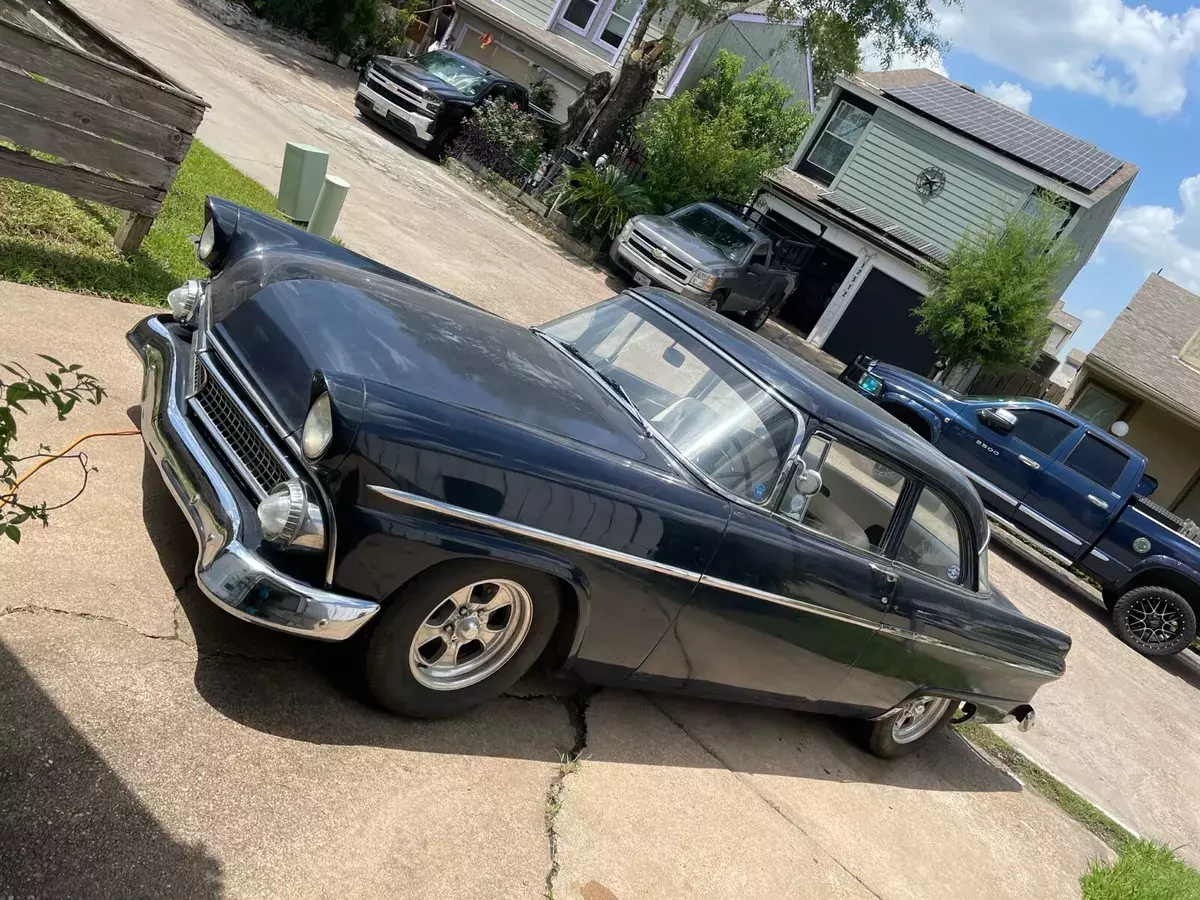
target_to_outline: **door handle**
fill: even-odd
[[[884,581],[885,585],[885,590],[884,595],[879,598],[881,603],[885,605],[889,603],[898,580],[896,573],[879,565],[873,563],[869,565],[873,573]]]
[[[1024,455],[1019,455],[1019,460],[1025,465],[1035,470],[1040,470],[1041,466],[1036,460]]]
[[[1090,494],[1087,497],[1088,501],[1094,505],[1104,510],[1109,510],[1109,504],[1102,499],[1094,495]]]

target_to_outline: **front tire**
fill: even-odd
[[[866,746],[874,755],[887,759],[896,759],[914,752],[927,744],[955,716],[960,704],[947,698],[923,696],[910,699],[896,709],[871,724],[866,736]]]
[[[548,575],[509,564],[473,561],[445,568],[404,588],[391,602],[371,636],[366,655],[366,684],[377,701],[390,711],[413,718],[438,718],[458,714],[500,695],[526,673],[546,647],[558,621],[560,601],[559,583]]]
[[[1188,601],[1176,592],[1156,586],[1145,586],[1132,589],[1120,597],[1112,608],[1114,630],[1120,639],[1143,655],[1154,657],[1163,657],[1173,655],[1185,649],[1196,636],[1197,628],[1196,612]]]
[[[705,301],[702,304],[705,308],[715,312],[722,312],[724,306],[728,299],[728,291],[723,290],[715,292]]]

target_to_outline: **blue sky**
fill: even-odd
[[[1122,0],[964,0],[961,8],[944,10],[941,29],[953,43],[939,63],[948,76],[1020,108],[1028,104],[1029,114],[1137,165],[1140,170],[1116,220],[1093,257],[1065,294],[1067,309],[1085,320],[1072,345],[1088,350],[1122,309],[1149,273],[1163,268],[1163,275],[1200,293],[1200,180],[1185,182],[1200,172],[1200,10],[1177,0],[1153,0],[1149,6],[1125,4]],[[1180,189],[1196,199],[1195,208],[1185,207]],[[915,63],[899,59],[893,67],[907,67]]]

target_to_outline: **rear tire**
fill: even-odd
[[[546,647],[557,625],[560,605],[560,584],[548,575],[514,565],[480,560],[468,561],[442,569],[405,587],[389,604],[370,637],[366,655],[366,679],[369,690],[380,704],[392,712],[415,718],[438,718],[458,714],[500,695],[528,671]]]
[[[773,297],[761,307],[752,313],[748,313],[746,317],[746,327],[750,330],[757,332],[762,328],[774,312],[778,298]]]
[[[1114,631],[1121,640],[1145,656],[1162,657],[1173,655],[1188,647],[1197,634],[1197,613],[1186,599],[1174,591],[1155,586],[1145,586],[1132,589],[1119,598],[1112,609]]]
[[[912,698],[885,716],[870,723],[865,738],[866,748],[876,756],[886,759],[896,759],[912,753],[929,743],[957,713],[960,703],[948,699],[926,696]]]

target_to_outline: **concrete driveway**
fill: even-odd
[[[823,898],[1060,898],[1078,895],[1077,877],[1105,848],[1058,811],[985,762],[953,733],[907,760],[887,764],[858,750],[843,723],[781,711],[606,690],[589,697],[574,688],[533,681],[468,716],[442,722],[410,722],[381,713],[364,697],[348,650],[268,633],[223,614],[198,594],[190,578],[195,542],[135,436],[95,438],[83,446],[96,469],[82,498],[54,514],[52,527],[27,529],[20,546],[0,545],[0,896],[163,898],[539,898],[590,900],[785,896]],[[32,360],[38,350],[87,366],[110,390],[101,407],[82,407],[64,424],[40,414],[21,421],[25,447],[44,441],[58,448],[85,431],[128,429],[138,410],[141,375],[122,335],[146,310],[103,300],[0,283],[0,359]],[[65,461],[36,474],[26,495],[60,503],[78,490],[80,470]],[[564,772],[559,753],[581,751],[583,764]]]

